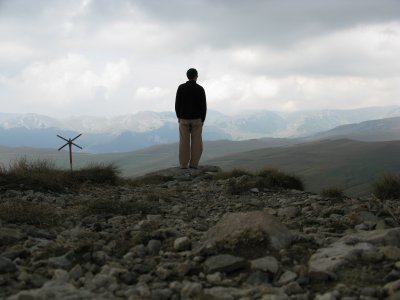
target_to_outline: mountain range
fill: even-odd
[[[121,152],[133,151],[155,145],[173,143],[178,140],[178,124],[174,112],[140,112],[135,114],[107,118],[103,117],[84,116],[59,119],[37,114],[14,114],[0,113],[0,144],[9,147],[28,147],[57,148],[61,146],[63,141],[57,138],[57,134],[68,138],[83,134],[76,142],[83,147],[84,152],[98,153]],[[332,110],[285,112],[262,111],[246,112],[232,116],[210,110],[208,113],[204,128],[204,139],[210,141],[223,140],[241,140],[267,138],[290,138],[309,137],[322,132],[328,136],[332,133],[326,132],[340,126],[372,120],[375,120],[400,116],[400,106],[391,106],[389,107],[375,107],[346,110]],[[347,131],[346,126],[340,129]]]

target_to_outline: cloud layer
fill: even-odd
[[[312,0],[257,1],[221,0],[158,1],[152,0],[81,0],[77,1],[45,0],[34,1],[14,0],[0,0],[0,104],[3,112],[33,112],[57,116],[68,115],[115,115],[147,110],[173,110],[176,87],[184,81],[187,68],[196,67],[199,71],[199,83],[205,87],[208,99],[209,108],[229,113],[258,109],[281,110],[340,108],[398,104],[400,93],[400,20],[397,13],[400,9],[400,2],[395,0],[377,1],[372,0],[338,1],[331,2]]]

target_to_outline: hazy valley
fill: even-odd
[[[202,160],[203,164],[210,164],[219,166],[226,170],[240,168],[252,171],[267,167],[272,167],[295,173],[303,178],[307,191],[318,192],[324,188],[333,186],[341,189],[350,195],[369,195],[372,181],[382,175],[389,172],[397,172],[400,168],[400,160],[398,159],[400,134],[400,116],[385,119],[369,120],[359,123],[342,125],[329,130],[300,138],[264,138],[238,141],[226,140],[209,140],[205,142]],[[178,148],[176,143],[169,143],[149,147],[129,152],[91,154],[80,152],[73,152],[74,168],[79,168],[90,163],[112,163],[120,168],[123,176],[138,176],[157,170],[178,165]],[[66,152],[51,149],[11,147],[0,147],[0,162],[6,166],[13,160],[25,156],[29,159],[44,158],[53,161],[60,167],[68,167],[68,156]],[[53,141],[55,149],[61,145],[63,141],[51,135],[56,132],[54,128],[32,129],[22,129],[25,135],[31,132],[46,132]],[[125,143],[136,144],[139,139],[133,137],[134,133],[126,133]],[[375,114],[384,112],[388,114],[388,109],[380,108]],[[73,136],[76,132],[68,131],[60,133]],[[77,144],[84,145],[85,141],[82,135],[82,140],[77,140]],[[365,109],[371,117],[373,109]],[[176,125],[170,125],[176,135]],[[322,119],[321,123],[328,123],[327,119]],[[39,138],[36,145],[43,141]],[[14,138],[21,137],[13,134]],[[205,134],[209,127],[205,127]]]

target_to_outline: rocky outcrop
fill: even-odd
[[[381,203],[375,199],[332,199],[296,190],[278,190],[249,186],[238,195],[227,192],[230,179],[214,179],[213,174],[217,168],[207,166],[196,170],[172,168],[151,174],[167,178],[159,183],[144,183],[140,185],[99,186],[85,185],[75,192],[63,193],[0,190],[0,204],[21,200],[53,208],[60,221],[35,224],[0,219],[0,299],[159,299],[163,300],[196,299],[369,299],[397,299],[400,292],[400,227],[398,223],[400,209],[396,200]],[[232,180],[241,182],[240,177]]]

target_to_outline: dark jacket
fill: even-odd
[[[204,123],[206,116],[207,108],[205,91],[203,87],[199,85],[194,81],[188,81],[185,83],[181,84],[178,88],[176,96],[175,107],[176,114],[179,119],[201,119]]]

